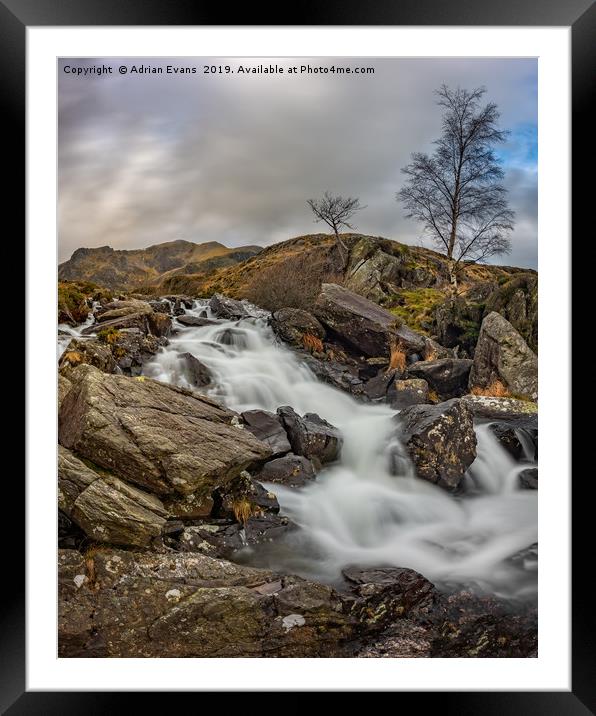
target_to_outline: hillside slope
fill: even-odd
[[[535,351],[537,346],[537,273],[531,269],[504,266],[463,264],[458,277],[458,296],[453,300],[449,285],[448,261],[444,255],[426,248],[407,245],[386,238],[344,233],[343,238],[349,249],[348,266],[342,267],[333,237],[327,234],[315,234],[295,238],[268,247],[243,262],[204,274],[178,272],[165,278],[156,290],[162,293],[182,293],[206,298],[217,292],[235,298],[245,298],[271,311],[284,307],[309,309],[319,293],[322,283],[338,283],[387,308],[413,328],[437,337],[446,346],[459,345],[469,353],[476,341],[480,324],[488,309],[497,310],[514,324]]]
[[[248,258],[261,250],[260,246],[246,246],[229,248],[217,242],[195,243],[182,240],[155,244],[145,249],[127,250],[116,250],[108,246],[96,248],[78,248],[67,261],[59,265],[58,274],[59,280],[80,281],[90,281],[108,288],[118,290],[132,290],[143,285],[155,285],[178,272],[184,273],[203,274],[218,268],[232,265]]]

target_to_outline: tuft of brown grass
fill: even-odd
[[[62,363],[67,362],[72,365],[77,365],[83,362],[83,354],[77,351],[67,351],[63,356],[61,361]]]
[[[399,372],[400,374],[404,372],[406,368],[406,354],[400,342],[396,341],[391,344],[389,364],[386,372],[395,371]]]
[[[437,356],[436,350],[431,346],[427,345],[426,345],[424,349],[423,360],[426,361],[431,361],[436,360]]]
[[[511,397],[510,393],[502,382],[498,380],[495,380],[488,385],[483,387],[479,386],[474,386],[470,392],[472,395],[488,397]]]
[[[258,507],[257,509],[245,496],[233,501],[232,508],[236,521],[244,526],[248,519],[254,514],[260,511]]]
[[[312,353],[316,352],[320,353],[324,352],[324,348],[323,343],[318,337],[314,335],[309,333],[302,334],[302,343],[305,349],[309,350]]]
[[[100,330],[98,333],[98,339],[103,342],[109,345],[113,345],[118,339],[120,335],[120,331],[113,327],[108,327],[110,328]]]

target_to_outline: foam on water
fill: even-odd
[[[436,486],[415,478],[406,459],[400,477],[389,472],[389,448],[399,446],[393,419],[396,411],[383,404],[362,404],[336,389],[319,381],[292,351],[278,342],[263,317],[238,321],[222,321],[203,327],[177,327],[177,333],[144,369],[144,374],[165,382],[189,387],[181,354],[189,352],[210,368],[215,384],[208,393],[236,411],[257,408],[274,411],[281,405],[291,405],[298,413],[315,412],[339,428],[345,437],[340,462],[321,471],[311,485],[299,490],[272,485],[284,513],[300,527],[282,545],[256,550],[254,557],[276,567],[286,567],[315,578],[335,581],[345,565],[392,565],[416,569],[430,579],[443,583],[467,583],[507,596],[532,595],[535,591],[535,574],[529,574],[510,561],[510,557],[537,540],[537,496],[535,491],[517,489],[518,467],[485,426],[477,426],[478,456],[468,472],[473,488],[466,497],[456,498]],[[197,302],[189,314],[198,315],[207,310],[205,302]]]

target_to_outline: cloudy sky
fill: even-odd
[[[424,243],[421,226],[405,217],[394,196],[404,182],[400,171],[414,151],[430,151],[442,122],[433,91],[443,83],[468,88],[487,86],[486,99],[498,103],[502,127],[511,131],[508,143],[500,148],[511,207],[517,212],[512,254],[495,262],[534,267],[537,262],[537,62],[531,59],[385,59],[189,58],[165,59],[106,58],[59,61],[59,260],[66,260],[76,248],[108,245],[117,248],[137,248],[181,238],[196,242],[218,241],[229,246],[252,244],[265,245],[324,229],[315,224],[305,201],[326,191],[359,197],[367,207],[357,218],[357,230],[413,244]],[[374,66],[375,74],[203,74],[203,65],[255,66],[272,63],[287,68],[297,66]],[[111,65],[113,74],[79,76],[65,69]],[[164,68],[164,74],[131,74],[132,64]],[[198,68],[195,74],[166,74],[166,65]],[[124,75],[118,72],[122,64],[130,70]]]

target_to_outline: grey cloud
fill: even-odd
[[[358,218],[358,230],[411,243],[420,241],[420,227],[405,218],[394,196],[402,181],[400,170],[413,151],[430,149],[440,129],[440,118],[432,91],[442,83],[466,86],[487,85],[488,97],[500,106],[504,128],[536,123],[536,64],[534,60],[318,59],[271,60],[280,64],[343,64],[374,65],[375,76],[344,75],[274,76],[162,75],[77,78],[60,73],[59,96],[59,233],[60,261],[81,246],[141,247],[178,238],[200,241],[217,240],[230,246],[252,243],[264,245],[316,230],[305,200],[326,190],[359,196],[367,208]],[[504,260],[512,264],[535,266],[537,249],[536,218],[536,167],[517,161],[505,170],[511,204],[517,215],[513,254]],[[143,64],[182,64],[202,66],[201,58],[151,61],[144,57]],[[224,59],[209,60],[209,64],[269,63],[270,59]],[[132,64],[134,60],[108,59],[73,61],[69,64]]]

